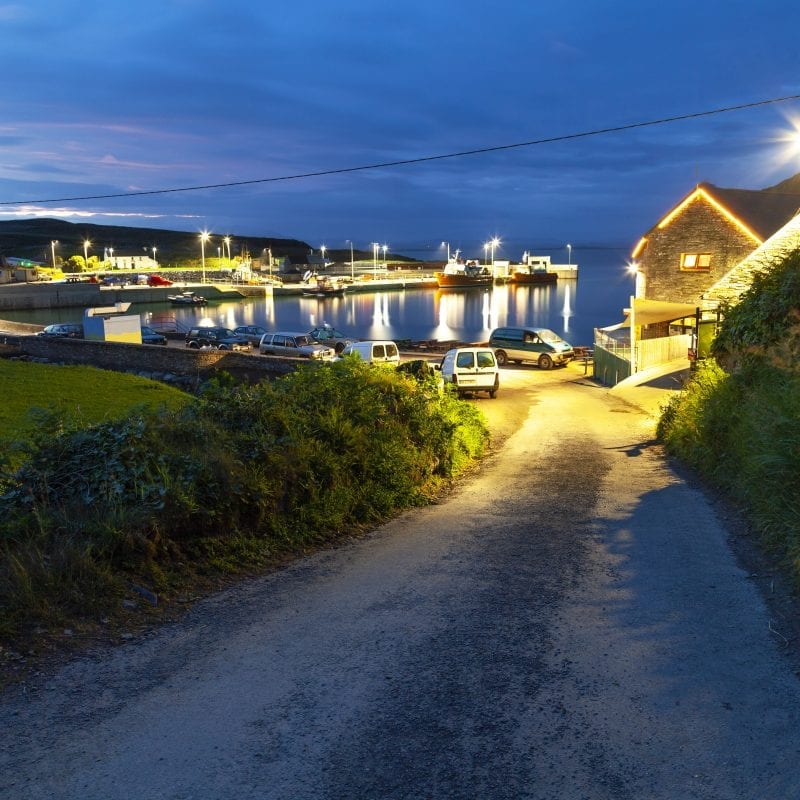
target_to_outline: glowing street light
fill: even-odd
[[[321,255],[322,259],[322,267],[321,267],[324,271],[325,265],[325,252],[327,248],[323,243],[320,248]]]
[[[566,246],[568,251],[568,265],[571,265],[571,252],[572,248],[571,244],[567,244]]]
[[[447,251],[447,260],[449,264],[450,258],[450,243],[446,241],[442,241],[441,245],[442,247],[446,247]]]
[[[58,240],[51,240],[51,248],[52,258],[53,268],[55,269],[56,265],[55,256],[55,245],[59,244],[58,243]]]
[[[633,276],[634,282],[634,296],[638,296],[639,284],[640,284],[639,277],[641,274],[639,270],[639,265],[635,260],[627,264],[627,271]]]
[[[205,246],[206,242],[210,240],[210,235],[207,231],[203,231],[200,235],[201,247],[202,278],[202,283],[205,284]]]
[[[231,245],[231,238],[230,236],[226,236],[223,240],[225,244],[227,247],[227,256],[229,263],[231,259],[230,243]]]
[[[491,247],[491,260],[492,268],[494,268],[495,262],[495,248],[500,246],[500,242],[499,238],[495,237],[490,241]]]
[[[152,249],[153,255],[153,259],[156,265],[156,267],[158,263],[156,259],[156,254],[157,250],[156,246],[153,246]]]
[[[383,250],[383,267],[384,269],[388,269],[388,265],[386,261],[386,255],[388,247],[388,245],[384,244],[381,249]]]
[[[88,249],[91,245],[91,241],[87,239],[83,241],[84,251],[84,269],[87,270],[88,268]]]
[[[351,257],[350,261],[351,267],[351,281],[355,280],[354,279],[354,261],[353,248],[353,244],[352,240],[346,240],[350,246],[350,253]]]
[[[378,242],[372,242],[373,252],[373,279],[377,279],[377,257],[379,246]]]

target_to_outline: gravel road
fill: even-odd
[[[650,800],[800,798],[800,683],[754,580],[736,562],[722,520],[702,492],[675,473],[652,438],[653,420],[587,382],[575,368],[546,373],[520,368],[504,370],[500,398],[475,401],[489,414],[499,445],[484,465],[441,503],[407,513],[372,534],[201,602],[183,619],[142,640],[75,661],[36,685],[9,689],[0,701],[0,798],[143,800],[245,798],[497,798]]]

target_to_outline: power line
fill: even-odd
[[[800,99],[800,95],[792,95],[749,103],[616,126],[510,144],[492,146],[468,150],[358,166],[323,170],[282,176],[185,187],[106,194],[31,200],[0,201],[0,206],[30,204],[42,204],[156,195],[235,187],[279,182],[389,168],[534,146],[578,139],[705,117]]]

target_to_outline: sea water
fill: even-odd
[[[240,325],[259,325],[270,331],[306,331],[326,323],[351,336],[364,339],[486,341],[494,327],[510,325],[549,328],[574,345],[592,345],[594,338],[594,329],[622,321],[623,311],[629,304],[634,282],[626,269],[627,251],[623,248],[572,249],[572,264],[579,263],[577,279],[559,279],[556,285],[540,286],[507,285],[461,290],[417,289],[346,293],[343,297],[326,298],[286,296],[214,301],[203,307],[174,308],[165,303],[135,304],[130,310],[140,313],[144,325],[167,318],[174,319],[182,329],[201,324],[234,328]],[[8,319],[41,323],[81,321],[82,309],[39,310],[26,312],[4,312],[1,316]]]

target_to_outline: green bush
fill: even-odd
[[[46,619],[59,607],[66,616],[119,595],[132,577],[164,592],[195,570],[249,567],[282,552],[333,538],[360,525],[380,520],[403,508],[425,502],[443,481],[453,477],[483,452],[488,430],[475,407],[439,390],[435,380],[372,367],[357,360],[346,359],[328,366],[309,366],[269,384],[230,386],[223,381],[211,384],[197,401],[176,410],[139,410],[125,418],[83,427],[50,419],[27,443],[22,467],[4,471],[0,501],[0,636],[10,634],[25,620]]]

